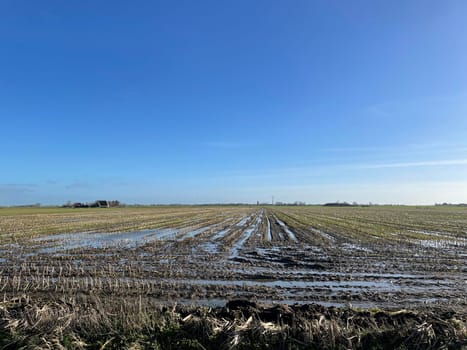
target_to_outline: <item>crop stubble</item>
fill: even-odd
[[[0,291],[6,295],[20,292],[38,295],[47,293],[128,296],[143,295],[165,303],[169,302],[223,305],[229,299],[241,297],[261,302],[298,303],[318,303],[326,306],[389,307],[404,307],[418,305],[447,305],[458,308],[466,307],[467,212],[460,208],[408,207],[328,208],[315,206],[299,207],[181,207],[133,208],[47,212],[37,211],[25,214],[4,212],[0,214],[0,227],[3,243],[0,247]]]

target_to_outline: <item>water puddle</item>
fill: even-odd
[[[276,218],[277,223],[282,227],[289,237],[289,239],[293,241],[298,242],[298,241],[295,235],[288,227],[284,222]]]
[[[267,218],[267,239],[268,241],[272,241],[272,238],[271,227],[269,218]]]
[[[324,271],[309,269],[286,268],[278,269],[257,266],[246,269],[234,269],[233,271],[237,273],[256,275],[262,275],[260,274],[275,276],[293,276],[300,275],[305,277],[320,276],[333,276],[346,277],[351,279],[354,278],[377,279],[411,279],[409,280],[420,279],[430,281],[435,281],[431,275],[410,274],[396,273],[383,273],[361,272],[352,272]]]
[[[214,227],[218,225],[216,224],[212,224],[214,225],[211,225],[194,230],[189,232],[185,234],[181,237],[181,240],[188,238],[193,238],[213,228]]]
[[[413,240],[412,242],[422,247],[429,248],[434,248],[438,249],[445,248],[451,248],[456,247],[454,248],[463,247],[467,247],[467,239],[459,238],[455,240]]]
[[[41,248],[37,251],[40,253],[53,253],[64,250],[69,250],[81,248],[93,248],[97,249],[102,248],[134,248],[148,243],[155,240],[174,239],[179,231],[176,229],[159,229],[157,230],[147,230],[118,233],[91,233],[87,232],[81,233],[70,233],[53,235],[41,237],[34,239],[35,242],[47,242],[50,246]]]
[[[219,246],[217,243],[213,242],[206,242],[201,245],[201,249],[210,254],[218,254],[219,252]]]
[[[246,226],[244,225],[254,216],[252,215],[250,216],[248,216],[244,218],[235,225],[238,227]]]
[[[232,228],[230,227],[216,233],[212,238],[212,240],[219,240],[223,238],[229,233]]]
[[[455,238],[457,237],[452,234],[447,232],[434,231],[420,230],[409,230],[409,232],[411,232],[428,236],[443,238]]]
[[[260,255],[276,255],[280,254],[282,249],[280,247],[276,246],[275,247],[267,248],[255,248],[255,251]]]
[[[372,252],[372,250],[368,248],[356,244],[350,243],[344,243],[341,245],[341,249],[348,252],[360,251],[361,252]]]
[[[172,284],[205,285],[211,285],[234,286],[241,287],[245,286],[250,287],[266,287],[292,289],[301,289],[319,287],[329,288],[334,291],[357,291],[363,289],[390,291],[397,291],[401,290],[401,287],[388,281],[344,281],[340,282],[330,281],[313,281],[291,280],[273,280],[269,281],[243,280],[217,280],[195,279],[165,279],[164,282]]]
[[[318,229],[310,227],[311,228],[308,228],[310,231],[319,235],[327,240],[332,241],[330,242],[335,242],[336,238],[327,233]]]
[[[231,259],[238,257],[238,254],[247,240],[251,237],[252,233],[257,230],[258,226],[261,224],[262,220],[263,212],[261,212],[261,214],[257,216],[256,222],[244,231],[244,234],[242,238],[236,242],[231,251],[230,258]]]

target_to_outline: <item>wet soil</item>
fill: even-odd
[[[57,235],[0,247],[0,291],[6,295],[25,292],[37,295],[44,293],[79,293],[123,296],[143,295],[165,302],[194,303],[218,306],[233,298],[245,298],[253,302],[262,302],[288,304],[312,302],[327,306],[383,307],[392,308],[423,306],[447,306],[459,309],[467,308],[467,245],[462,238],[453,244],[451,239],[443,239],[441,231],[439,242],[452,242],[448,244],[432,244],[416,242],[412,239],[366,241],[343,235],[336,231],[300,225],[267,209],[253,209],[241,217],[219,217],[213,222],[186,227],[119,233],[84,233]]]

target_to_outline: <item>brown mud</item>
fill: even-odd
[[[340,234],[336,231],[319,229],[296,224],[293,219],[267,209],[255,209],[235,218],[218,215],[215,220],[208,220],[186,227],[118,233],[90,233],[55,235],[1,247],[0,272],[0,292],[6,295],[16,295],[19,291],[36,295],[43,293],[81,293],[97,295],[143,295],[167,302],[194,303],[221,306],[230,298],[244,297],[254,301],[286,304],[314,302],[327,306],[384,307],[391,308],[438,305],[461,308],[467,308],[467,246],[461,242],[455,246],[441,247],[400,240],[365,241]]]

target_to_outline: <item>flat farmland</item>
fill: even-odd
[[[176,206],[106,209],[0,208],[0,291],[8,297],[23,293],[39,297],[69,295],[112,296],[126,298],[138,297],[165,304],[220,306],[233,299],[242,298],[259,303],[299,304],[314,303],[324,306],[371,308],[402,308],[420,306],[447,306],[461,310],[467,308],[467,209],[459,207],[413,207],[383,206],[361,207],[283,206]]]

